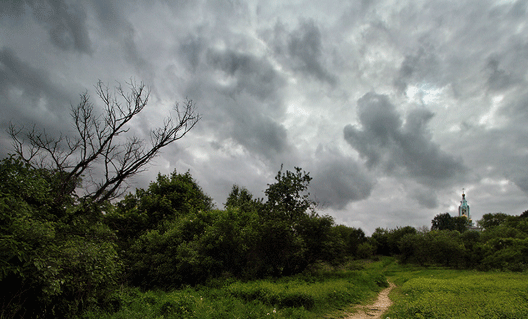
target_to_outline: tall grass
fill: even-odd
[[[317,267],[297,276],[251,281],[246,282],[230,280],[212,282],[208,285],[166,292],[160,291],[150,291],[142,292],[136,288],[125,287],[115,293],[111,302],[85,313],[83,318],[113,318],[216,318],[317,318],[326,313],[360,302],[376,295],[387,283],[384,276],[374,267],[362,269],[357,264],[340,269],[330,269],[326,266]]]

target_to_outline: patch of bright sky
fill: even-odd
[[[481,183],[487,185],[495,186],[499,188],[502,193],[503,191],[503,193],[508,191],[508,186],[510,185],[510,181],[506,179],[500,179],[500,180],[489,178],[485,178],[483,179],[482,179]]]
[[[246,153],[246,149],[240,144],[236,142],[231,138],[229,138],[224,141],[221,148],[221,151],[225,154],[232,157],[240,157],[245,155]]]
[[[424,105],[428,105],[430,104],[437,103],[441,100],[444,93],[445,88],[443,87],[438,88],[428,84],[424,84],[420,86],[409,85],[407,89],[406,94],[411,101],[417,103]],[[447,107],[447,104],[444,105]]]
[[[492,98],[492,104],[488,112],[481,116],[480,121],[479,119],[479,124],[489,129],[497,126],[498,122],[496,114],[499,107],[504,97],[503,95],[499,95]]]

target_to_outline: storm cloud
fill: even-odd
[[[387,96],[369,92],[357,101],[358,109],[359,127],[348,125],[344,128],[344,137],[348,144],[358,151],[361,157],[366,160],[366,165],[370,168],[379,168],[387,174],[401,176],[407,176],[429,186],[440,185],[451,180],[457,174],[463,173],[464,169],[461,158],[457,158],[442,151],[438,145],[433,142],[430,133],[427,129],[427,124],[435,114],[423,109],[414,109],[403,119]]]
[[[11,123],[54,131],[68,131],[70,106],[78,103],[80,93],[88,92],[96,108],[101,107],[93,87],[100,79],[111,87],[132,80],[145,82],[152,90],[149,104],[130,130],[143,137],[171,112],[175,103],[193,99],[202,117],[198,125],[181,140],[164,150],[148,170],[131,182],[131,187],[144,187],[160,173],[189,170],[220,208],[233,184],[248,187],[258,198],[283,164],[285,169],[302,168],[312,175],[311,193],[335,220],[371,232],[377,227],[416,226],[429,225],[436,213],[455,212],[464,187],[475,221],[485,213],[501,211],[512,215],[525,211],[528,192],[528,126],[528,77],[528,2],[522,1],[471,0],[462,2],[444,1],[296,1],[182,1],[27,0],[0,2],[0,149],[2,156],[12,151],[5,129]]]

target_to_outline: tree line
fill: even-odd
[[[474,269],[486,271],[491,269],[510,271],[523,271],[528,269],[528,210],[517,216],[509,215],[502,213],[490,213],[483,215],[482,219],[478,221],[479,231],[468,228],[468,223],[465,217],[452,217],[447,213],[437,215],[431,222],[431,230],[427,229],[418,230],[409,226],[390,229],[377,228],[369,239],[376,248],[376,253],[382,255],[390,255],[398,257],[402,263],[415,263],[423,266],[432,265],[440,265],[449,267]]]

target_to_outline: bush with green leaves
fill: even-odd
[[[0,178],[3,182],[0,186],[0,284],[2,288],[0,293],[2,317],[65,317],[72,316],[87,306],[105,298],[111,290],[118,279],[121,271],[121,264],[118,258],[113,233],[102,221],[102,207],[86,201],[74,204],[73,196],[58,202],[54,182],[56,177],[53,172],[34,168],[13,157],[9,157],[0,161]]]
[[[195,211],[208,211],[214,208],[212,198],[206,195],[198,184],[193,178],[189,172],[181,174],[175,171],[168,175],[158,174],[156,181],[152,182],[146,190],[137,188],[134,194],[128,194],[122,201],[118,202],[115,206],[105,217],[105,221],[110,227],[116,231],[119,238],[122,249],[127,249],[130,244],[136,239],[150,230],[157,229],[163,227],[163,223],[188,214]]]
[[[211,278],[229,274],[236,275],[242,275],[248,266],[248,257],[254,245],[256,235],[255,230],[257,226],[256,215],[244,214],[238,214],[237,210],[229,209],[225,211],[218,210],[193,212],[164,223],[162,227],[147,232],[134,242],[127,253],[127,257],[130,262],[130,278],[133,283],[145,288],[157,287],[166,289],[180,287],[181,285],[203,283]]]

